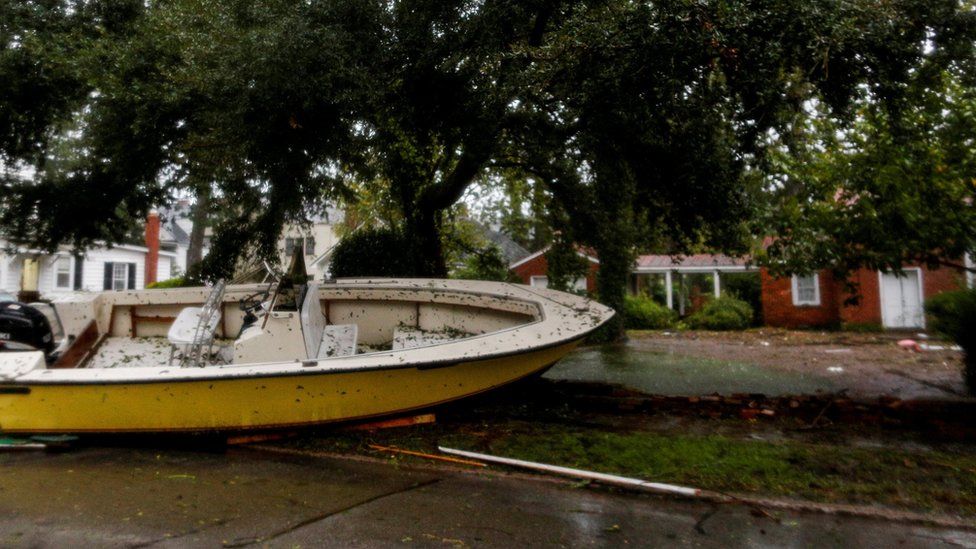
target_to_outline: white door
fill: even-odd
[[[922,289],[919,270],[906,270],[901,276],[893,273],[881,273],[881,300],[883,325],[887,328],[919,328],[924,326],[924,316],[922,300]]]

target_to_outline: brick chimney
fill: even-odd
[[[145,233],[145,245],[148,250],[145,261],[145,284],[147,285],[157,282],[157,277],[159,260],[160,242],[160,218],[159,213],[155,210],[151,210],[148,215],[146,222]]]

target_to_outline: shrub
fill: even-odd
[[[369,228],[357,231],[343,238],[337,246],[333,254],[330,273],[335,277],[409,277],[415,275],[411,253],[412,245],[400,230],[388,228]]]
[[[474,280],[510,281],[512,275],[499,248],[493,244],[483,248],[472,251],[464,260],[463,264],[451,274],[452,278]]]
[[[752,307],[746,302],[731,296],[724,296],[708,302],[698,311],[686,319],[688,326],[695,329],[720,330],[741,330],[749,327],[752,322],[754,313]]]
[[[672,310],[648,297],[625,296],[624,309],[624,324],[627,329],[659,329],[673,327],[677,319],[677,314]]]
[[[721,278],[722,293],[743,300],[751,306],[754,312],[753,325],[759,325],[763,324],[762,311],[761,282],[761,278],[758,272],[747,272],[743,273],[724,273]]]
[[[976,290],[965,290],[961,291],[948,292],[937,295],[927,301],[925,307],[932,320],[932,329],[950,338],[963,348],[965,355],[965,377],[967,385],[971,394],[976,395]]]
[[[183,277],[174,277],[169,279],[152,283],[146,286],[147,289],[160,289],[177,288],[191,285],[187,279]]]

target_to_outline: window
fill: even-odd
[[[579,277],[574,280],[571,286],[571,289],[578,292],[587,292],[587,279],[584,277]]]
[[[72,285],[71,266],[71,257],[58,257],[55,263],[55,289],[71,289]]]
[[[285,254],[287,257],[291,257],[296,248],[303,249],[305,255],[315,255],[315,239],[312,237],[285,237]]]
[[[296,238],[288,237],[285,240],[285,256],[291,257],[293,253],[296,246],[298,240],[300,240]]]
[[[817,273],[808,275],[794,275],[792,279],[792,286],[793,304],[797,306],[820,306],[820,300],[819,281]]]
[[[548,276],[530,276],[530,286],[533,287],[548,288]]]
[[[112,280],[112,290],[126,290],[128,282],[128,265],[125,263],[113,263]]]

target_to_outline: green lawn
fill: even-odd
[[[679,484],[720,492],[797,498],[820,502],[874,504],[909,510],[976,516],[976,455],[967,452],[915,451],[887,448],[858,448],[837,441],[818,443],[779,440],[774,442],[705,434],[696,436],[663,434],[658,432],[612,432],[596,427],[576,427],[556,424],[510,421],[490,426],[482,425],[427,426],[403,431],[380,432],[362,436],[346,435],[298,440],[290,444],[337,452],[369,452],[367,444],[374,443],[436,453],[437,444],[496,455],[636,477],[651,481]],[[396,460],[412,461],[419,458],[401,457]]]

